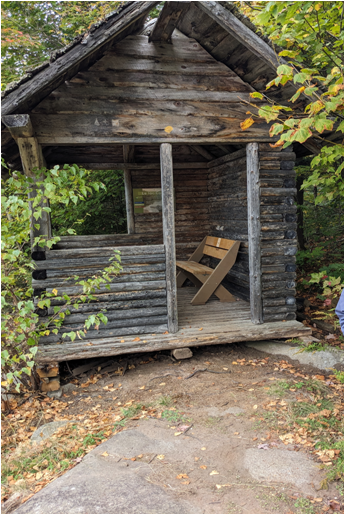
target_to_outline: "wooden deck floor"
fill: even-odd
[[[61,361],[102,356],[110,356],[128,353],[147,352],[182,347],[206,345],[247,341],[254,341],[296,337],[311,334],[311,330],[297,321],[273,322],[257,325],[251,324],[249,303],[242,301],[237,301],[233,303],[220,303],[217,297],[212,297],[204,306],[192,306],[190,302],[196,292],[195,288],[180,288],[178,292],[179,330],[176,334],[149,334],[103,338],[55,344],[40,345],[36,356],[37,362]]]

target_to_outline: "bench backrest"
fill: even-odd
[[[223,259],[227,253],[230,248],[236,243],[236,241],[227,239],[208,236],[204,245],[203,254],[221,259]]]

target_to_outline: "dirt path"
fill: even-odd
[[[122,431],[98,446],[90,445],[90,454],[122,473],[133,474],[160,489],[175,502],[181,502],[190,507],[190,513],[341,513],[341,495],[334,482],[326,484],[325,478],[334,465],[338,455],[316,449],[315,440],[325,441],[324,429],[331,426],[335,442],[339,437],[339,388],[335,381],[324,376],[310,366],[300,367],[294,362],[238,345],[195,348],[192,359],[174,363],[167,353],[123,357],[118,366],[126,369],[125,376],[93,374],[75,380],[75,385],[63,388],[68,393],[46,405],[59,408],[57,419],[67,418],[75,421],[86,430],[107,414],[115,423],[115,429]],[[51,484],[19,508],[17,513],[43,513],[34,509],[36,500]],[[313,423],[312,427],[304,424],[302,418],[309,414]],[[117,506],[117,511],[94,511],[98,513],[127,513]],[[77,472],[82,463],[67,473]]]

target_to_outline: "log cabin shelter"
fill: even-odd
[[[35,292],[56,290],[60,293],[76,293],[76,287],[67,278],[72,275],[87,276],[107,265],[115,247],[121,251],[122,273],[111,282],[110,290],[100,289],[96,300],[70,311],[59,334],[41,338],[37,359],[40,363],[193,346],[309,335],[311,331],[296,320],[295,282],[297,242],[296,238],[295,173],[294,169],[296,154],[305,152],[304,147],[272,148],[268,125],[258,118],[246,131],[240,125],[256,108],[249,105],[262,101],[249,96],[253,91],[265,92],[265,85],[276,76],[277,56],[270,44],[229,2],[165,2],[158,18],[148,22],[150,12],[158,2],[124,2],[120,10],[94,26],[85,34],[5,91],[2,104],[3,156],[10,166],[29,175],[34,168],[75,163],[90,170],[124,170],[128,233],[86,236],[63,236],[53,249],[32,248],[32,255],[36,265],[32,280]],[[236,261],[220,284],[235,297],[235,302],[222,302],[214,295],[203,305],[190,305],[196,289],[190,282],[181,287],[177,280],[176,260],[188,260],[205,236],[241,242]],[[83,340],[64,341],[61,333],[81,328],[86,317],[105,309],[108,323],[89,330]],[[294,93],[294,85],[269,89],[270,99],[285,102]],[[51,219],[47,216],[39,222],[41,234],[51,235]],[[212,256],[204,256],[202,263],[214,269],[220,260]],[[151,203],[140,197],[143,193],[154,198]]]

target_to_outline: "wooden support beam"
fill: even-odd
[[[172,1],[170,2],[165,2],[162,10],[155,24],[151,34],[149,38],[149,42],[160,42],[171,43],[171,36],[178,22],[183,11],[186,7],[186,2],[180,2]]]
[[[215,156],[213,155],[200,145],[194,145],[190,146],[190,148],[197,152],[200,155],[204,157],[209,161],[214,160],[215,158]]]
[[[23,169],[26,176],[31,178],[37,183],[43,179],[43,175],[39,176],[33,171],[36,169],[43,169],[46,165],[41,146],[34,135],[34,131],[29,114],[21,115],[9,115],[1,117],[3,122],[9,130],[12,136],[17,142]],[[30,236],[32,252],[40,252],[45,249],[34,244],[35,237],[42,237],[46,239],[51,238],[51,222],[49,213],[42,211],[41,219],[36,220],[31,215],[30,232]],[[40,207],[49,207],[49,201],[42,200]],[[29,192],[29,198],[33,199],[37,196],[35,191]],[[32,201],[30,201],[30,209],[33,211]],[[39,224],[39,228],[35,227]]]
[[[16,141],[18,137],[22,138],[33,137],[34,135],[33,127],[29,115],[25,114],[21,114],[17,115],[8,115],[2,117],[2,121],[7,128],[8,128],[12,136]]]
[[[133,190],[132,186],[131,173],[130,169],[126,164],[134,162],[134,153],[135,149],[134,145],[123,145],[124,170],[125,199],[126,201],[127,227],[128,234],[135,234],[134,206],[133,195]]]
[[[261,233],[260,214],[260,195],[259,160],[259,148],[258,143],[248,143],[246,147],[247,159],[247,199],[248,221],[248,243],[249,265],[250,298],[251,314],[251,321],[255,324],[259,324],[263,323],[262,304],[261,269],[261,252],[260,237]]]
[[[164,143],[160,145],[161,173],[162,201],[163,235],[163,241],[165,246],[166,260],[166,280],[167,298],[168,320],[168,331],[175,334],[178,330],[177,292],[176,279],[176,262],[175,239],[174,201],[173,167],[172,154],[172,145],[169,143]]]

